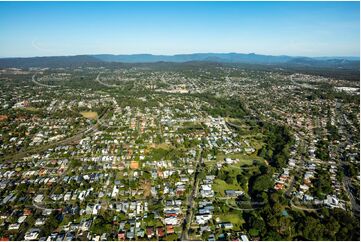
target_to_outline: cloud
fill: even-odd
[[[33,47],[37,50],[48,53],[54,53],[58,52],[57,50],[46,48],[40,45],[36,38],[35,40],[34,38],[34,40],[32,40],[32,47]]]

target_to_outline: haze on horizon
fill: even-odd
[[[58,56],[63,55],[98,54],[136,54],[140,53],[169,55],[178,54],[221,52],[253,53],[271,55],[310,56],[359,56],[360,48],[360,7],[359,2],[0,2],[0,57]]]

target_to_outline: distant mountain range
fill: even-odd
[[[225,63],[242,63],[261,64],[265,64],[284,63],[302,58],[304,62],[305,61],[327,61],[331,60],[338,61],[342,62],[343,60],[348,61],[359,61],[359,57],[318,57],[314,58],[304,57],[294,57],[285,55],[277,56],[267,55],[263,55],[251,53],[252,54],[232,53],[197,53],[193,54],[164,55],[141,54],[125,55],[111,55],[107,54],[99,55],[91,55],[103,61],[112,62],[138,63],[153,62],[158,62],[162,61],[167,62],[178,62],[201,61],[205,61]]]
[[[200,61],[204,61],[226,63],[263,63],[261,64],[270,63],[283,63],[288,61],[292,59],[292,57],[286,56],[272,56],[253,54],[227,53],[197,53],[193,54],[164,55],[139,54],[129,55],[95,55],[93,56],[103,61],[112,62],[140,63],[141,62],[161,62],[159,61],[168,62],[179,62]]]
[[[113,55],[109,54],[91,55],[62,56],[44,57],[14,58],[0,58],[0,68],[15,67],[50,67],[73,66],[77,66],[93,63],[145,63],[168,62],[180,63],[189,62],[205,62],[228,63],[258,64],[265,65],[300,66],[308,66],[324,68],[359,69],[360,57],[317,57],[313,58],[307,57],[296,57],[284,55],[276,56],[269,55],[233,53],[196,53],[192,54],[162,55],[143,54],[123,55]]]

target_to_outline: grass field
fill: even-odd
[[[243,137],[249,142],[251,146],[255,148],[256,150],[261,149],[264,144],[265,143],[261,140],[263,136],[261,133],[258,133],[257,136],[249,137]],[[258,137],[258,138],[255,137],[259,136]]]
[[[152,149],[150,148],[155,149],[163,149],[167,150],[170,149],[170,144],[164,143],[160,144],[156,144],[154,143],[149,145],[148,145],[147,149]]]
[[[224,181],[219,179],[215,179],[212,187],[216,194],[218,194],[223,197],[225,195],[224,191],[227,190],[242,190],[242,188],[240,186],[231,184],[228,184]]]
[[[245,222],[241,216],[240,212],[238,211],[232,211],[231,213],[223,214],[221,214],[218,216],[222,222],[231,222],[234,226],[236,228],[243,224]]]
[[[39,108],[31,107],[21,107],[23,108],[19,108],[27,111],[36,112],[40,110]]]
[[[218,154],[216,158],[217,161],[220,161],[225,159],[226,158],[239,159],[240,161],[236,164],[239,165],[252,165],[253,160],[258,160],[263,161],[263,158],[256,155],[256,153],[254,153],[250,155],[244,154],[240,154],[240,153],[238,154],[227,154],[229,155],[222,154]]]
[[[88,119],[90,119],[94,120],[98,118],[98,116],[97,112],[93,112],[89,111],[87,112],[80,112],[80,114],[84,117]]]
[[[241,174],[245,176],[247,173],[250,177],[253,172],[257,172],[259,164],[254,164],[252,161],[257,160],[264,163],[264,159],[254,154],[252,155],[234,154],[232,155],[223,156],[221,155],[217,156],[217,160],[221,160],[225,157],[228,157],[241,160],[237,163],[228,165],[224,165],[221,169],[222,173],[227,174],[227,179],[232,177],[233,182],[229,182],[224,178],[226,180],[218,179],[214,180],[213,188],[215,192],[217,197],[225,197],[225,190],[239,190],[247,192],[248,191],[248,187],[247,183],[243,182],[240,184],[237,182],[236,177]],[[209,165],[209,163],[206,164]]]
[[[203,127],[201,122],[184,122],[182,125],[183,128],[189,128],[198,129],[202,129]]]

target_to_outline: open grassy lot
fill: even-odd
[[[251,146],[252,147],[256,149],[256,154],[258,149],[261,149],[264,144],[263,139],[263,134],[259,133],[258,132],[256,136],[240,136],[249,142]]]
[[[229,184],[224,181],[219,179],[215,179],[213,185],[213,189],[215,192],[217,194],[223,197],[223,196],[225,196],[224,190],[241,190],[242,188],[240,186],[232,184]]]
[[[217,161],[220,161],[225,159],[226,158],[239,159],[240,161],[236,164],[239,165],[252,165],[253,161],[253,160],[257,160],[261,161],[265,160],[261,157],[257,156],[256,152],[254,153],[249,155],[245,154],[237,153],[239,154],[227,154],[229,155],[222,154],[218,154],[216,158]]]
[[[217,179],[215,179],[213,184],[213,188],[217,197],[225,197],[225,190],[239,190],[243,191],[247,193],[248,191],[248,179],[254,172],[258,172],[260,162],[264,162],[264,159],[255,155],[247,155],[240,154],[236,155],[230,155],[226,157],[237,158],[241,161],[235,164],[223,165],[223,166],[217,175]],[[260,161],[254,164],[254,160]],[[223,158],[222,156],[217,158]]]
[[[241,226],[241,225],[246,222],[243,219],[240,211],[232,211],[232,212],[224,214],[221,214],[218,216],[222,222],[231,222],[234,226],[236,228]]]
[[[94,120],[98,118],[98,116],[97,112],[94,112],[88,111],[86,112],[80,112],[80,114],[84,117],[88,119],[90,119]]]
[[[41,109],[34,107],[21,107],[16,109],[27,111],[33,112],[37,112],[41,110]]]
[[[183,122],[182,125],[183,128],[194,129],[202,129],[203,127],[201,122],[195,121],[197,122]]]
[[[147,149],[149,150],[150,149],[166,149],[164,150],[170,149],[170,146],[172,145],[165,143],[157,144],[153,143],[153,144],[148,145]]]

